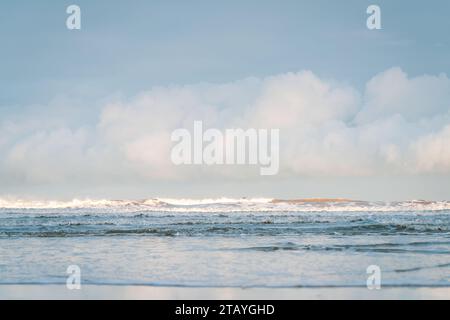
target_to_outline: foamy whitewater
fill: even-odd
[[[318,286],[366,286],[368,265],[377,265],[382,269],[382,286],[450,286],[450,201],[369,202],[340,199],[302,199],[298,200],[258,199],[161,199],[140,200],[101,200],[35,201],[11,199],[0,199],[0,284],[65,284],[67,276],[66,270],[69,265],[78,265],[82,272],[82,284],[129,284],[183,286],[277,287]]]

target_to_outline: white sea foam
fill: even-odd
[[[28,200],[0,198],[0,209],[106,209],[114,211],[152,211],[175,212],[290,212],[355,212],[364,211],[375,212],[446,211],[450,211],[450,201],[425,201],[419,200],[391,202],[378,202],[356,201],[341,199],[315,199],[281,200],[269,198],[228,198],[224,197],[213,199],[187,199],[159,198],[139,200],[111,200],[101,199],[97,200],[89,199],[75,199],[68,201],[46,200]]]

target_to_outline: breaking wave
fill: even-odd
[[[107,209],[113,211],[124,211],[128,212],[139,211],[176,212],[270,212],[356,212],[360,211],[369,212],[406,212],[441,211],[450,210],[450,201],[426,201],[422,200],[383,202],[358,201],[345,199],[307,199],[285,200],[269,198],[242,198],[238,199],[228,198],[206,199],[182,199],[160,198],[137,200],[98,200],[86,199],[82,200],[76,199],[68,201],[52,201],[5,199],[0,198],[0,209]]]

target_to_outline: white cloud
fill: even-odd
[[[450,125],[447,125],[438,132],[425,135],[421,137],[414,143],[413,148],[417,161],[416,172],[431,172],[446,173],[450,172]]]
[[[377,118],[390,116],[399,114],[409,121],[417,121],[424,118],[447,113],[450,108],[450,79],[444,74],[437,76],[432,76],[426,75],[413,78],[408,78],[407,74],[399,68],[393,68],[377,75],[369,81],[366,87],[364,106],[363,110],[357,115],[356,119],[358,123],[363,123],[372,121]]]
[[[367,83],[365,91],[361,93],[349,86],[321,79],[311,72],[289,73],[260,79],[252,78],[225,84],[206,84],[153,88],[127,101],[116,100],[103,106],[100,112],[94,111],[89,123],[97,116],[98,120],[95,125],[86,124],[75,126],[60,119],[64,110],[59,110],[58,117],[53,117],[54,106],[40,109],[40,121],[33,120],[33,115],[25,113],[15,118],[4,118],[0,123],[0,180],[24,183],[71,183],[75,180],[93,183],[107,182],[170,180],[191,178],[208,180],[216,178],[241,179],[259,175],[257,170],[238,168],[173,166],[170,160],[171,131],[178,128],[192,128],[193,120],[203,120],[205,126],[224,129],[232,127],[253,128],[280,128],[281,149],[280,170],[282,176],[347,176],[434,173],[450,173],[450,81],[446,75],[431,76],[427,75],[410,78],[400,69],[394,68],[377,75]]]
[[[350,120],[358,108],[359,95],[353,88],[335,85],[321,80],[311,72],[302,72],[297,74],[292,73],[266,78],[262,83],[261,88],[261,92],[251,109],[250,113],[247,120],[258,125],[282,128],[297,128],[303,126],[314,126],[319,125],[326,121],[346,121]]]

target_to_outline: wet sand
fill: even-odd
[[[63,285],[0,285],[0,299],[48,299],[53,300],[82,299],[107,299],[120,300],[124,299],[143,300],[219,300],[286,300],[337,299],[341,300],[354,299],[362,300],[393,299],[402,299],[406,300],[417,299],[450,299],[450,287],[404,287],[382,288],[378,290],[369,290],[365,288],[240,288],[207,288],[173,287],[137,286],[84,285],[80,290],[69,290]]]

